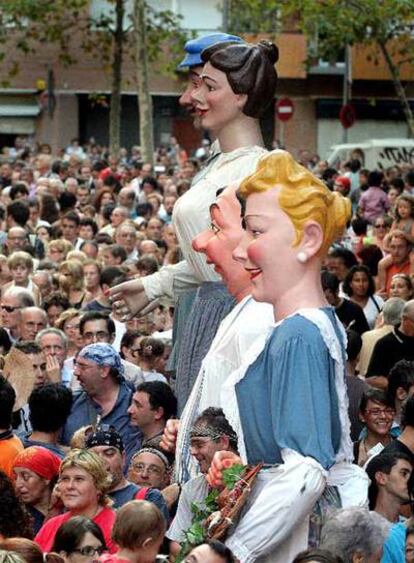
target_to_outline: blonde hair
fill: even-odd
[[[66,260],[62,262],[59,266],[59,275],[65,270],[69,272],[72,276],[71,287],[74,289],[80,290],[84,289],[84,279],[83,266],[81,262],[77,260],[74,259],[70,260]]]
[[[78,449],[86,449],[86,440],[89,434],[94,431],[94,427],[91,425],[86,425],[88,426],[83,426],[74,432],[70,441],[69,446],[71,450]]]
[[[342,233],[351,214],[351,202],[336,192],[331,192],[322,181],[296,162],[290,154],[284,151],[277,150],[270,153],[259,161],[255,172],[243,180],[240,186],[240,194],[246,198],[251,194],[267,191],[276,187],[280,187],[278,199],[279,206],[289,217],[293,224],[295,231],[295,239],[293,246],[299,245],[302,239],[304,226],[310,220],[316,221],[322,227],[323,241],[317,256],[324,256],[335,239]]]
[[[114,542],[120,547],[124,549],[135,550],[141,548],[144,541],[150,538],[155,541],[165,534],[165,520],[157,506],[150,502],[143,500],[134,500],[128,502],[117,511],[116,519],[111,536]]]
[[[87,259],[87,255],[83,252],[79,250],[70,250],[66,257],[66,260],[77,260],[77,261],[82,263],[82,265],[84,264]]]
[[[30,254],[24,251],[15,251],[7,260],[7,264],[9,269],[13,269],[22,264],[31,272],[33,271],[33,260]]]
[[[99,501],[102,506],[110,505],[111,501],[107,494],[111,487],[111,478],[107,471],[103,462],[98,454],[86,449],[72,449],[63,460],[60,467],[59,476],[60,478],[64,470],[74,467],[82,469],[92,477],[96,488],[100,495]]]
[[[80,318],[81,313],[78,309],[71,308],[62,312],[58,318],[55,323],[55,327],[63,331],[66,321],[70,320],[79,316]]]
[[[70,242],[65,239],[57,239],[50,241],[48,244],[48,251],[52,250],[50,249],[55,249],[63,253],[65,259],[68,253],[72,250],[73,250],[73,246]]]
[[[16,552],[7,550],[0,550],[0,563],[26,563],[25,559],[21,555]]]

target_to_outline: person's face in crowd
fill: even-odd
[[[20,336],[21,340],[26,341],[31,341],[35,340],[36,335],[47,326],[47,315],[43,310],[33,307],[22,309],[21,314],[20,332]]]
[[[158,456],[149,452],[145,452],[134,456],[131,462],[128,473],[128,479],[137,485],[151,487],[161,490],[167,486],[169,482],[166,466]]]
[[[17,297],[6,293],[2,298],[0,307],[1,311],[1,319],[3,327],[11,330],[16,329],[20,323],[21,313],[21,308],[20,303]]]
[[[152,211],[152,215],[157,215],[161,205],[159,200],[154,193],[153,195],[151,195],[147,198],[147,202],[151,204],[153,212]]]
[[[342,258],[328,256],[327,261],[327,268],[329,272],[337,276],[340,281],[344,280],[347,274],[348,270]]]
[[[37,504],[48,500],[49,494],[49,481],[41,477],[33,471],[22,467],[14,467],[15,483],[15,487],[16,493],[23,503],[29,505],[33,506]]]
[[[80,172],[79,176],[81,180],[85,182],[89,181],[92,175],[92,172],[90,167],[88,166],[83,166],[80,168]]]
[[[32,226],[35,226],[37,223],[39,219],[40,214],[39,207],[36,205],[34,205],[29,207],[29,213],[30,213],[29,217],[29,221]]]
[[[386,491],[391,495],[399,499],[401,503],[409,501],[410,497],[408,489],[408,483],[413,469],[410,462],[400,458],[392,468],[389,475],[381,472],[380,471],[381,479],[380,483],[384,485]]]
[[[117,227],[122,223],[128,218],[127,214],[123,209],[119,208],[116,208],[112,211],[111,216],[111,225],[115,228]]]
[[[366,408],[364,412],[359,414],[359,418],[366,426],[368,433],[374,434],[379,439],[388,435],[391,429],[395,414],[395,410],[386,405],[369,399],[367,402]]]
[[[63,306],[59,305],[52,305],[48,307],[47,314],[48,318],[48,322],[51,327],[54,327],[57,320],[63,311],[64,310]]]
[[[125,189],[121,189],[118,196],[118,201],[121,206],[128,207],[128,208],[132,206],[134,201],[134,192],[131,190]]]
[[[77,546],[75,551],[69,554],[63,551],[58,554],[64,559],[65,563],[99,563],[100,560],[99,555],[103,553],[104,551],[101,541],[90,532],[86,532]]]
[[[202,544],[192,549],[185,559],[183,563],[224,563],[225,559],[213,551],[210,546],[206,544]]]
[[[379,240],[383,240],[385,236],[389,230],[389,228],[386,224],[384,219],[382,218],[377,218],[375,222],[374,229],[375,227],[375,237]]]
[[[414,533],[409,533],[406,538],[405,549],[405,554],[406,560],[405,558],[406,563],[414,563]]]
[[[35,375],[34,388],[40,387],[41,386],[48,382],[48,377],[46,369],[46,361],[45,357],[43,353],[37,354],[27,354],[32,363],[32,367]]]
[[[163,225],[162,224],[159,220],[154,218],[149,220],[146,230],[147,237],[151,240],[160,240],[162,237],[162,229]]]
[[[102,210],[106,204],[113,203],[115,202],[114,197],[110,192],[105,192],[102,196],[101,200],[101,204],[100,209]]]
[[[107,248],[102,251],[101,258],[103,263],[105,267],[110,266],[115,266],[120,265],[121,261],[120,262],[120,258],[114,256],[109,248]]]
[[[168,215],[172,215],[173,209],[177,199],[175,196],[166,196],[164,199],[164,206],[165,210]]]
[[[48,248],[47,252],[47,256],[50,260],[56,264],[57,264],[61,263],[64,259],[65,255],[63,250],[54,246]]]
[[[45,298],[52,290],[51,282],[49,277],[46,273],[42,272],[38,272],[34,274],[33,273],[32,280],[38,288],[41,294],[42,298]]]
[[[134,318],[126,322],[127,330],[131,331],[136,330],[140,332],[144,336],[148,336],[152,334],[155,329],[155,325],[153,319],[152,313],[150,313],[142,317]]]
[[[76,179],[74,178],[67,178],[67,180],[65,182],[65,190],[69,192],[76,195],[77,193],[78,187],[78,183]]]
[[[190,439],[190,451],[192,456],[198,461],[201,473],[207,474],[213,459],[215,453],[222,450],[228,450],[228,446],[227,439],[221,438],[215,440],[205,437],[195,437]]]
[[[94,233],[92,227],[89,225],[81,225],[79,231],[79,237],[85,240],[92,240],[94,237]]]
[[[102,379],[107,368],[98,365],[94,362],[83,358],[79,358],[75,360],[73,372],[80,384],[83,390],[91,397],[96,396],[102,384]]]
[[[124,354],[126,360],[138,366],[139,364],[139,359],[138,354],[140,342],[142,338],[143,337],[137,337],[129,347],[123,346],[122,350]]]
[[[97,319],[88,321],[84,324],[83,333],[83,340],[84,346],[94,343],[100,342],[107,343],[111,343],[113,335],[108,332],[107,322],[103,319]]]
[[[123,225],[116,234],[116,243],[120,245],[125,249],[128,254],[132,252],[135,248],[136,243],[137,239],[137,233],[135,228],[131,225]]]
[[[11,273],[14,281],[16,285],[25,286],[26,286],[29,280],[30,271],[28,267],[23,263],[18,263],[12,268],[11,269]]]
[[[256,300],[273,304],[293,286],[292,274],[299,275],[297,256],[298,249],[293,247],[295,239],[295,229],[288,215],[278,206],[279,188],[274,188],[263,193],[255,193],[248,196],[245,216],[246,230],[240,243],[233,253],[234,258],[240,261],[249,274],[252,286],[252,295]],[[289,268],[289,275],[285,272]],[[280,276],[282,270],[285,274]],[[274,249],[278,249],[277,254]]]
[[[410,218],[412,214],[412,206],[408,201],[404,200],[400,200],[397,204],[396,208],[401,219],[406,220]]]
[[[92,264],[88,264],[83,267],[85,286],[87,290],[92,290],[96,289],[99,285],[100,276],[99,271],[96,265]]]
[[[393,259],[393,263],[397,265],[402,264],[407,261],[410,252],[410,248],[406,240],[403,238],[392,237],[389,245],[390,253]]]
[[[87,243],[82,246],[82,252],[84,252],[88,258],[92,259],[96,259],[98,257],[99,249],[93,244],[92,244]]]
[[[5,163],[1,165],[0,170],[0,175],[3,179],[7,179],[11,177],[12,172],[12,168],[10,165],[10,164]]]
[[[397,199],[400,194],[398,189],[393,187],[389,188],[387,195],[391,207],[394,207],[395,204]]]
[[[250,275],[241,264],[233,259],[232,254],[243,237],[243,231],[240,218],[241,208],[235,194],[235,188],[228,188],[219,196],[214,204],[210,206],[211,227],[195,237],[192,244],[195,251],[205,253],[208,264],[214,265],[214,269],[223,279],[232,295],[236,295],[250,288]]]
[[[350,284],[353,294],[359,297],[366,297],[368,292],[369,284],[369,280],[367,274],[364,272],[356,272],[353,276]]]
[[[204,65],[201,83],[198,88],[191,93],[191,98],[201,122],[202,127],[216,133],[231,122],[240,115],[247,97],[245,94],[235,94],[231,88],[225,73],[215,68],[208,62]]]
[[[397,275],[392,278],[390,286],[390,297],[398,297],[406,301],[412,298],[412,290],[409,284],[408,279],[402,276]]]
[[[124,268],[126,269],[126,274],[128,279],[132,279],[133,278],[139,274],[139,272],[136,266],[136,264],[130,264],[132,263],[128,264],[124,264]]]
[[[64,292],[69,292],[70,289],[73,284],[73,275],[67,268],[63,268],[59,273],[59,285]]]
[[[8,269],[7,259],[3,256],[1,260],[0,261],[0,285],[7,283],[12,280],[11,274],[9,268]]]
[[[154,423],[156,420],[160,420],[162,418],[162,414],[159,409],[152,409],[149,399],[148,393],[141,391],[139,391],[134,393],[128,412],[130,419],[130,424],[133,426],[137,426],[143,429]]]
[[[59,479],[59,489],[64,507],[68,510],[72,510],[81,513],[91,507],[99,505],[99,493],[95,485],[92,477],[88,472],[81,468],[74,466],[63,470]]]
[[[23,228],[18,227],[14,227],[9,230],[7,237],[7,245],[10,254],[16,251],[23,250],[27,242],[27,235]]]
[[[43,353],[47,356],[51,356],[56,358],[61,368],[63,367],[63,364],[66,358],[66,350],[64,344],[62,340],[58,334],[49,333],[42,336],[40,340],[40,346]]]
[[[108,472],[111,477],[112,481],[112,489],[119,485],[124,477],[123,470],[125,462],[125,454],[121,454],[119,450],[112,446],[101,445],[103,446],[95,446],[89,449],[97,454],[98,454],[103,461]]]
[[[164,331],[167,323],[168,315],[167,309],[163,307],[157,307],[153,312],[153,318],[155,325],[155,330],[158,331]]]
[[[158,248],[155,242],[151,240],[145,240],[141,242],[139,246],[139,250],[140,254],[149,254],[154,256],[158,261]]]
[[[181,178],[188,180],[191,180],[194,176],[196,172],[196,168],[194,164],[190,161],[186,161],[183,165],[180,172],[181,172]]]
[[[46,228],[42,226],[36,229],[36,233],[38,237],[42,242],[47,243],[49,242],[51,238],[47,228]]]
[[[80,316],[76,316],[64,322],[63,330],[67,337],[69,341],[75,344],[79,344],[81,338],[79,330],[80,322]]]
[[[79,227],[76,223],[75,221],[70,220],[66,218],[64,218],[61,225],[62,229],[63,238],[69,241],[70,242],[75,242],[78,237],[79,231]]]
[[[148,196],[155,191],[154,187],[151,183],[147,182],[143,182],[142,185],[142,190],[146,196]]]
[[[168,248],[172,248],[178,245],[178,242],[176,234],[173,226],[171,224],[169,225],[165,225],[163,229],[162,241],[163,239],[167,245]]]
[[[87,188],[83,187],[79,187],[77,190],[77,199],[80,206],[84,206],[89,204],[90,202],[90,196],[89,191]]]

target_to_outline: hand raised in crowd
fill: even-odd
[[[111,298],[114,311],[123,323],[124,322],[131,319],[143,311],[144,308],[151,302],[145,293],[142,281],[138,278],[116,285],[108,290],[107,295]]]
[[[171,419],[167,421],[162,438],[160,442],[160,446],[166,451],[170,453],[174,453],[176,448],[176,444],[178,433],[180,426],[180,420],[176,419]]]
[[[220,451],[215,453],[209,470],[206,478],[211,487],[215,488],[219,488],[223,486],[222,472],[236,464],[241,464],[243,463],[240,457],[236,454],[230,451]]]
[[[46,371],[48,378],[51,383],[61,383],[61,371],[60,366],[58,360],[56,356],[50,355],[46,355]]]

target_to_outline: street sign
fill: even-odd
[[[340,112],[339,117],[342,125],[344,129],[347,129],[353,126],[356,120],[356,114],[355,110],[353,106],[349,104],[347,104],[342,106]]]
[[[276,104],[276,114],[277,118],[281,121],[287,121],[293,116],[294,110],[294,106],[293,101],[289,98],[283,98],[278,100]]]

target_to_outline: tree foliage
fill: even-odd
[[[306,62],[310,63],[316,58],[323,58],[328,61],[335,60],[347,45],[368,47],[368,58],[377,64],[384,59],[412,134],[414,135],[414,122],[401,77],[401,69],[410,69],[414,81],[414,0],[281,0],[276,3],[272,0],[234,0],[230,2],[229,30],[240,33],[255,30],[277,34],[280,30],[293,27],[305,34],[308,40],[308,57]],[[245,23],[244,13],[249,15]],[[277,6],[277,15],[273,12]]]

